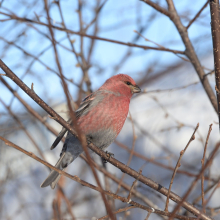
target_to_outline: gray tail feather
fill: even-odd
[[[67,131],[67,129],[63,127],[61,131],[58,135],[54,142],[53,143],[50,149],[53,150],[59,143],[60,142]],[[69,124],[71,124],[72,123],[72,119],[70,119],[66,122]]]
[[[52,189],[54,189],[61,176],[59,173],[54,170],[51,171],[51,172],[41,185],[40,187],[42,188],[46,187],[50,185]],[[62,155],[56,164],[55,167],[62,170],[64,169],[61,167],[60,166],[63,159],[65,155],[65,153],[64,151]]]
[[[60,132],[55,140],[52,145],[50,149],[53,150],[59,143],[60,142],[67,131],[67,129],[66,128],[62,128],[61,132]]]

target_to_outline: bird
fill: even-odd
[[[124,124],[128,114],[130,101],[133,94],[142,92],[140,88],[131,77],[125,74],[117,74],[106,80],[106,82],[96,91],[87,96],[81,103],[79,107],[75,112],[77,125],[80,130],[86,137],[87,143],[92,143],[101,150],[105,150],[116,138],[120,132]],[[57,168],[61,170],[65,168],[77,158],[84,151],[78,138],[68,131],[60,156],[60,157],[55,166]],[[61,175],[53,169],[49,175],[41,185],[41,188],[46,187],[50,185],[53,190],[61,177]],[[51,147],[51,149],[55,148],[68,129],[63,128],[54,142]],[[72,124],[71,118],[67,123]]]

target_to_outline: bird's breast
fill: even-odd
[[[117,136],[121,130],[123,126],[127,116],[129,108],[130,99],[123,96],[118,96],[110,95],[106,97],[99,103],[91,109],[90,109],[86,115],[81,116],[78,120],[78,124],[82,132],[88,136],[90,135],[93,139],[93,143],[97,146],[102,146],[106,139],[106,145],[113,141]],[[101,141],[99,144],[99,139]]]

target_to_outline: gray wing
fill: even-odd
[[[87,96],[81,103],[79,107],[75,113],[76,114],[76,118],[78,118],[82,115],[87,113],[85,112],[88,112],[89,107],[91,103],[94,98],[94,94],[97,92],[93,93]],[[62,129],[55,140],[50,148],[52,150],[57,146],[62,139],[65,134],[67,131],[67,129],[63,127]],[[72,119],[69,119],[67,122],[68,124],[72,124]]]
[[[63,127],[61,131],[58,135],[57,137],[50,148],[52,150],[57,146],[62,139],[65,134],[67,131],[67,129]],[[73,123],[72,122],[72,120],[70,119],[66,122],[69,124]]]

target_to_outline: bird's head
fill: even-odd
[[[141,90],[138,85],[136,85],[135,81],[129,76],[125,74],[119,74],[114,76],[113,76],[107,80],[101,88],[107,90],[115,92],[119,92],[121,94],[127,95],[131,97],[133,93],[140,93],[141,91]]]

